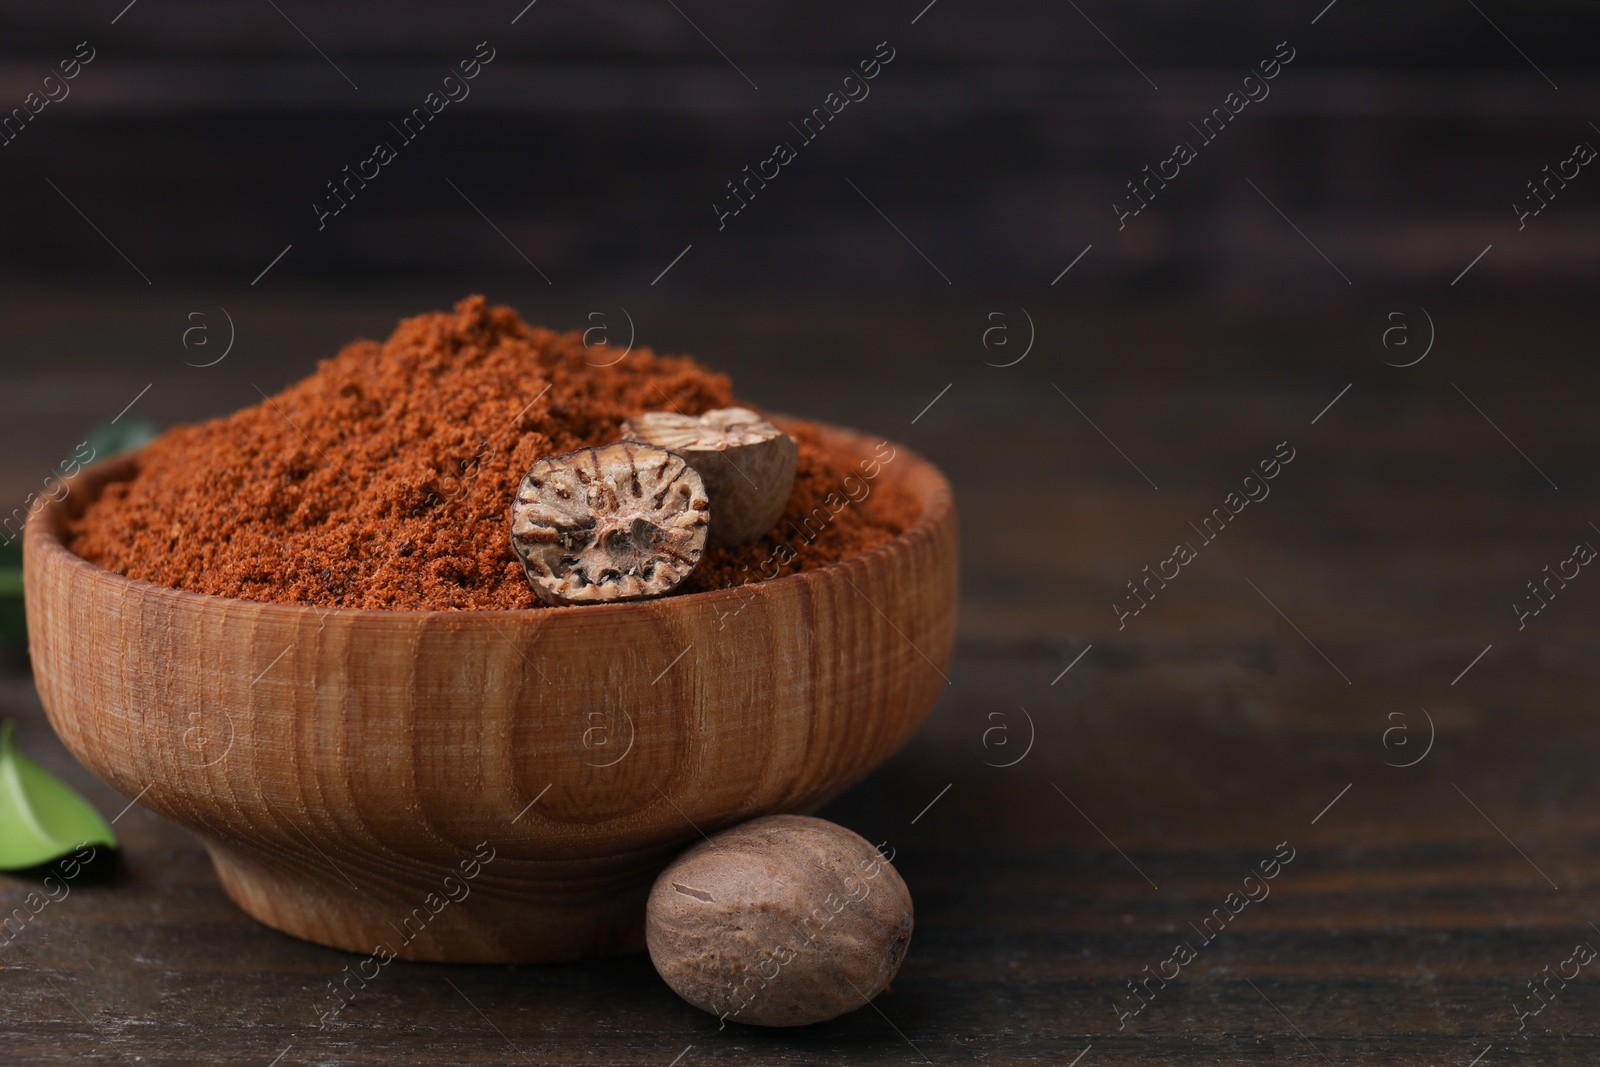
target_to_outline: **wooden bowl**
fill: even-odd
[[[81,473],[66,498],[29,522],[24,540],[26,605],[35,678],[52,725],[72,752],[100,778],[200,837],[230,898],[257,920],[298,937],[360,953],[452,962],[555,962],[641,949],[645,900],[656,873],[700,834],[764,814],[811,811],[869,773],[916,732],[946,682],[957,608],[957,525],[949,486],[935,467],[901,447],[873,484],[897,484],[923,503],[919,520],[896,540],[851,560],[740,588],[624,604],[515,611],[381,611],[282,606],[179,591],[124,577],[83,560],[63,546],[64,522],[110,481],[130,476],[130,460]],[[826,432],[867,458],[875,442],[846,430]]]

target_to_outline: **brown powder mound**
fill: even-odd
[[[509,545],[509,505],[519,480],[537,458],[615,441],[623,419],[654,409],[696,414],[737,403],[729,379],[690,360],[637,350],[623,357],[583,346],[579,336],[529,327],[508,307],[491,308],[477,295],[453,309],[404,320],[386,342],[355,341],[310,376],[255,406],[204,424],[175,427],[143,450],[133,479],[110,485],[69,531],[69,546],[85,559],[122,574],[166,586],[227,597],[288,604],[387,609],[513,609],[541,607]],[[860,456],[827,448],[809,423],[786,424],[800,446],[795,486],[781,526],[755,545],[709,549],[682,591],[722,588],[826,564],[870,550],[905,530],[916,514],[913,501],[872,480]],[[884,444],[877,459],[892,462],[892,447]]]

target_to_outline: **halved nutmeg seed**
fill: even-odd
[[[625,421],[621,431],[626,438],[666,448],[684,457],[703,478],[712,508],[709,538],[714,545],[736,545],[753,541],[774,528],[791,494],[798,453],[796,441],[753,410],[727,407],[693,417],[674,412],[650,412]]]
[[[695,567],[704,552],[708,521],[708,499],[701,476],[683,458],[666,450],[641,443],[625,442],[541,459],[534,463],[521,483],[512,506],[511,541],[536,595],[549,604],[583,604],[633,600],[662,595],[677,587]]]

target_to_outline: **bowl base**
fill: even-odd
[[[473,878],[456,869],[400,865],[366,877],[361,870],[327,861],[322,870],[309,870],[283,855],[257,856],[228,844],[209,841],[205,844],[225,892],[246,914],[272,928],[309,942],[374,957],[379,966],[392,958],[414,961],[483,964],[541,964],[594,959],[643,950],[646,900],[655,877],[671,859],[677,848],[583,861],[515,861],[499,855],[482,862]]]

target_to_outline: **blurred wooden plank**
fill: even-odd
[[[723,1031],[665,990],[642,955],[583,967],[441,968],[394,963],[326,1031],[315,1030],[317,998],[351,957],[294,941],[247,921],[223,899],[196,844],[140,807],[119,822],[128,852],[110,885],[77,887],[7,946],[0,1050],[11,1062],[50,1063],[142,1056],[149,1062],[267,1062],[292,1045],[289,1062],[668,1063],[688,1045],[696,1062],[906,1062],[914,1045],[936,1062],[1055,1062],[1093,1044],[1098,1063],[1168,1063],[1219,1053],[1336,1062],[1466,1062],[1489,1044],[1507,1050],[1517,1027],[1508,1007],[1532,976],[1591,936],[1585,899],[1600,872],[1600,824],[1587,755],[1600,732],[1583,699],[1600,668],[1591,658],[1481,666],[1470,688],[1452,690],[1412,654],[1357,655],[1347,664],[1380,699],[1355,697],[1319,664],[1283,651],[1276,675],[1167,642],[1095,650],[1055,687],[1055,663],[1036,656],[963,653],[952,672],[956,685],[927,730],[881,772],[825,813],[893,846],[918,903],[919,928],[902,977],[873,1010],[800,1032]],[[1158,964],[1246,875],[1284,840],[1296,851],[1264,899],[1246,910],[1122,1031],[1110,1003],[1133,1003],[1123,982]],[[1516,1049],[1542,1063],[1593,1053],[1600,988],[1574,981]],[[125,803],[86,777],[50,738],[23,681],[8,683],[5,713],[21,716],[23,743],[111,812]],[[1439,730],[1433,753],[1409,771],[1384,767],[1387,710],[1412,708],[1425,699]],[[1016,702],[1029,706],[1037,732],[1032,752],[1008,770],[1026,735]],[[15,905],[27,884],[2,877],[0,903]],[[990,732],[999,723],[1014,732],[1009,752]],[[950,792],[911,822],[947,783]]]

